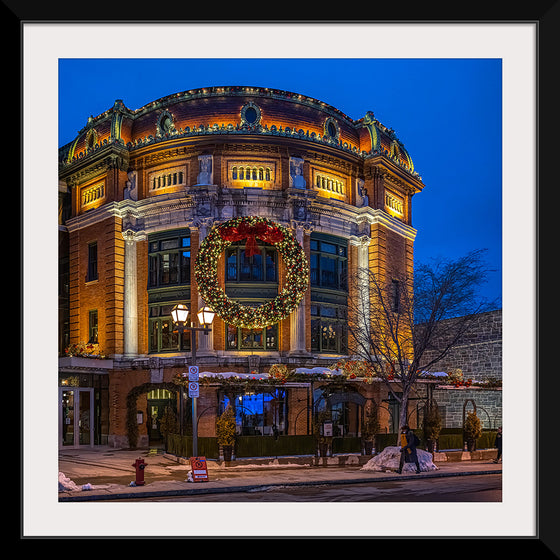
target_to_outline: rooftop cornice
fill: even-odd
[[[367,223],[371,226],[372,225],[380,224],[411,241],[414,241],[417,233],[416,229],[406,224],[382,210],[369,207],[356,208],[358,223]]]
[[[386,127],[376,120],[370,110],[364,118],[354,120],[333,106],[314,98],[302,94],[271,88],[248,86],[214,86],[189,90],[169,95],[153,101],[136,110],[127,109],[121,100],[116,100],[114,106],[96,117],[90,117],[87,124],[79,134],[111,117],[115,113],[121,113],[133,119],[155,110],[162,110],[174,104],[195,99],[229,96],[248,97],[266,97],[308,106],[345,121],[354,128],[358,128],[375,126],[397,142],[403,150],[403,144],[397,139],[393,130]],[[276,137],[296,139],[339,150],[346,154],[366,159],[380,155],[391,161],[408,175],[419,180],[421,176],[411,167],[407,167],[385,150],[377,149],[367,152],[340,140],[296,127],[269,126],[226,123],[180,128],[169,134],[162,135],[155,133],[126,144],[126,149],[130,151],[177,139],[221,135],[264,137],[272,138]],[[61,171],[79,161],[85,162],[96,152],[97,146],[84,153],[82,152],[68,160],[62,161],[60,165]],[[123,143],[119,140],[114,141],[105,139],[104,144]],[[68,149],[68,145],[59,150],[59,154]]]

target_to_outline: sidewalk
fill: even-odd
[[[394,472],[383,472],[361,469],[371,457],[358,455],[344,455],[316,460],[311,457],[290,457],[243,459],[228,462],[207,460],[208,482],[187,482],[187,473],[191,470],[190,461],[160,452],[152,456],[147,450],[124,450],[105,447],[100,448],[63,450],[59,451],[59,470],[66,478],[65,490],[59,490],[59,502],[91,501],[142,498],[157,496],[180,496],[201,494],[254,491],[272,486],[293,486],[382,482],[396,480],[402,481],[426,477],[449,477],[501,473],[502,465],[493,463],[492,459],[434,462],[439,469],[419,474],[405,472],[400,475]],[[134,463],[140,457],[146,464],[143,486],[130,486],[136,479]],[[329,466],[310,466],[314,462]]]

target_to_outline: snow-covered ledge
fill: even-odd
[[[68,356],[59,358],[59,369],[87,369],[89,370],[94,369],[98,370],[113,369],[113,360],[111,359],[90,358],[73,356]]]

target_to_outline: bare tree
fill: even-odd
[[[411,392],[421,372],[430,370],[433,365],[447,355],[474,326],[477,316],[481,313],[495,308],[497,302],[490,302],[478,295],[480,286],[488,280],[489,269],[483,258],[485,250],[475,250],[456,260],[442,259],[416,266],[413,279],[405,276],[379,275],[368,269],[360,269],[354,280],[353,296],[349,298],[349,329],[354,353],[359,360],[363,360],[366,369],[384,381],[395,399],[400,403],[399,429],[407,423],[408,400]]]

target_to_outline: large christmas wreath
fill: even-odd
[[[274,324],[289,315],[297,306],[303,297],[308,285],[309,268],[303,249],[288,229],[266,218],[258,217],[239,217],[215,226],[201,243],[195,265],[195,275],[201,297],[226,323],[240,327],[256,329]],[[240,305],[229,298],[219,284],[217,270],[219,257],[230,244],[247,238],[245,250],[246,257],[260,253],[256,239],[272,244],[282,257],[286,271],[285,284],[280,294],[275,298],[256,308]]]

